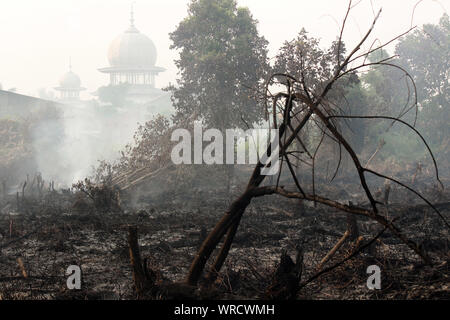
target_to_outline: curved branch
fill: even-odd
[[[329,116],[329,118],[340,118],[367,119],[381,119],[392,120],[395,122],[399,122],[407,126],[411,129],[418,135],[425,145],[433,161],[435,169],[436,177],[437,180],[440,184],[442,188],[444,188],[443,184],[440,179],[439,176],[438,167],[434,155],[425,139],[424,138],[417,129],[416,130],[413,126],[402,120],[394,117],[384,116],[351,116],[339,115],[335,115],[333,116]]]
[[[404,184],[395,179],[392,178],[376,172],[372,170],[365,168],[364,167],[364,171],[368,172],[377,176],[391,181],[407,189],[412,192],[419,197],[429,205],[439,216],[443,221],[448,228],[450,229],[450,225],[449,224],[440,212],[434,205],[418,192]]]
[[[425,263],[431,264],[431,260],[421,247],[413,241],[409,239],[390,221],[375,212],[375,211],[356,206],[351,206],[316,195],[306,195],[306,197],[297,192],[289,192],[283,188],[266,186],[268,187],[260,187],[253,189],[251,194],[255,197],[277,194],[289,198],[303,199],[304,200],[317,202],[349,213],[368,217],[376,221],[388,229],[398,238],[421,257]]]

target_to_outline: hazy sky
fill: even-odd
[[[108,66],[107,53],[110,42],[129,26],[129,13],[132,1],[126,0],[0,0],[0,81],[4,89],[17,88],[18,92],[37,96],[38,88],[51,88],[57,86],[59,77],[69,69],[69,57],[72,58],[73,71],[81,77],[82,85],[88,89],[83,98],[89,98],[88,92],[93,92],[100,86],[108,84],[108,77],[96,69]],[[249,7],[254,16],[259,22],[259,31],[270,43],[270,55],[274,55],[285,40],[291,40],[303,26],[313,36],[321,38],[325,46],[337,36],[348,4],[348,0],[238,0],[239,5]],[[135,0],[135,26],[152,39],[158,50],[157,65],[168,69],[157,78],[157,86],[162,87],[175,80],[177,71],[173,62],[177,57],[177,53],[169,49],[170,43],[168,35],[187,14],[187,5],[190,0]],[[364,34],[373,19],[372,3],[375,11],[382,7],[383,11],[374,33],[382,42],[410,28],[413,9],[418,0],[362,0],[354,10],[348,22],[344,37],[348,47]],[[442,14],[450,10],[450,0],[424,0],[416,7],[413,24],[419,26],[425,23],[437,23]]]

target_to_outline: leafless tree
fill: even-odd
[[[423,196],[418,192],[400,181],[365,167],[349,141],[345,139],[336,119],[383,119],[399,123],[408,127],[420,137],[428,150],[434,163],[437,182],[441,184],[435,159],[428,145],[420,133],[412,125],[401,119],[407,112],[415,110],[417,115],[417,99],[412,99],[413,104],[404,108],[397,117],[377,116],[362,116],[349,115],[327,98],[331,90],[339,81],[343,81],[353,73],[361,72],[368,67],[381,65],[399,69],[409,78],[414,86],[414,81],[405,70],[390,61],[393,57],[374,62],[368,62],[368,55],[398,39],[402,35],[376,47],[372,44],[367,50],[362,50],[374,28],[381,12],[376,15],[370,28],[362,39],[341,62],[339,51],[342,47],[342,38],[346,22],[353,5],[350,0],[338,41],[338,53],[333,76],[319,85],[309,86],[301,70],[299,70],[300,78],[296,78],[289,74],[273,74],[267,82],[265,97],[267,109],[272,116],[271,127],[279,130],[279,151],[281,166],[286,165],[297,190],[288,190],[279,184],[280,178],[276,179],[276,184],[268,186],[261,186],[266,177],[260,171],[268,165],[258,162],[244,192],[234,201],[203,242],[190,267],[186,280],[187,285],[196,286],[211,255],[225,237],[222,245],[209,272],[210,276],[218,273],[227,257],[242,218],[253,198],[276,194],[288,198],[294,198],[318,203],[341,210],[350,214],[367,217],[379,223],[385,230],[389,230],[427,263],[431,263],[431,259],[422,248],[406,236],[398,226],[381,212],[378,207],[381,203],[376,200],[367,182],[367,175],[374,175],[391,181],[409,190],[426,202],[440,217],[448,228],[448,223],[438,210]],[[370,204],[368,208],[345,204],[317,194],[314,188],[312,193],[306,193],[302,187],[302,183],[296,175],[289,148],[296,140],[299,145],[304,146],[300,138],[307,124],[313,122],[321,129],[322,138],[318,148],[326,136],[338,145],[340,152],[344,151],[348,153],[358,174],[360,184]],[[314,160],[318,153],[311,154],[305,149],[312,158],[312,165],[314,173]],[[337,169],[341,164],[341,152],[337,162]],[[279,90],[275,93],[270,92],[273,87]],[[271,154],[270,145],[266,154]]]

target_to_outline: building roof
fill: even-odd
[[[81,88],[81,81],[79,76],[73,72],[71,71],[70,71],[66,73],[60,78],[59,85],[58,90],[83,90],[83,88]]]
[[[125,32],[112,41],[109,48],[108,55],[108,59],[111,67],[116,68],[145,69],[150,69],[155,66],[157,58],[157,50],[152,40],[138,30],[134,25],[134,19],[133,12],[131,12],[131,25]]]

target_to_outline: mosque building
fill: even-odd
[[[138,30],[134,24],[134,15],[132,10],[129,28],[122,34],[115,38],[110,45],[108,53],[108,58],[110,66],[105,68],[99,69],[100,72],[109,74],[110,78],[110,85],[115,86],[125,83],[129,84],[131,88],[129,95],[138,96],[151,96],[155,88],[155,77],[166,69],[156,66],[157,54],[157,50],[152,40]]]
[[[135,25],[134,12],[132,7],[131,13],[130,24],[123,34],[118,35],[110,44],[107,55],[109,66],[97,70],[109,76],[109,84],[98,89],[93,95],[99,97],[101,89],[112,91],[116,90],[125,96],[126,101],[135,103],[145,105],[154,112],[166,114],[171,108],[170,94],[156,87],[156,78],[158,74],[165,71],[165,69],[156,65],[157,59],[157,50],[155,45],[149,37],[139,31]],[[60,80],[59,86],[54,89],[60,92],[59,99],[62,102],[73,103],[80,100],[80,92],[86,89],[81,86],[81,78],[70,69],[70,71],[63,75]]]
[[[59,82],[59,86],[54,89],[59,91],[60,95],[59,99],[63,102],[69,102],[78,101],[80,98],[80,92],[86,89],[81,86],[81,81],[79,76],[72,71],[72,67],[70,65],[69,71],[62,76]]]

